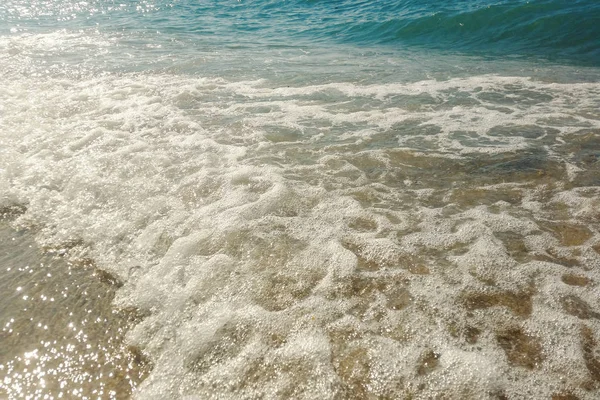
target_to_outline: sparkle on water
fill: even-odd
[[[0,220],[0,291],[3,297],[0,306],[0,397],[36,399],[120,399],[128,397],[152,367],[140,351],[123,343],[124,335],[135,322],[135,313],[113,310],[111,303],[117,283],[105,274],[95,270],[89,262],[74,264],[62,259],[68,249],[43,252],[35,245],[31,232],[13,230],[5,220]]]

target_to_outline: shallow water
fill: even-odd
[[[380,13],[366,2],[340,2],[337,12],[325,3],[294,1],[285,9],[277,3],[160,1],[111,3],[62,1],[45,10],[14,0],[0,8],[0,206],[23,208],[13,225],[27,229],[44,248],[63,250],[66,263],[86,259],[123,285],[102,300],[141,317],[118,333],[155,366],[133,395],[138,398],[305,398],[594,399],[600,394],[600,307],[597,284],[600,278],[600,84],[596,42],[580,34],[597,13],[597,6],[584,1],[562,7],[560,2],[464,2],[435,11],[412,3]],[[432,27],[436,11],[446,23],[427,40],[418,29],[412,38],[403,37],[415,27]],[[479,23],[466,36],[457,32],[463,19]],[[343,30],[339,18],[362,21]],[[522,29],[518,40],[509,34],[514,23]],[[490,25],[477,18],[500,12]],[[511,19],[520,9],[526,17]]]
[[[128,397],[136,387],[149,373],[151,365],[138,350],[128,347],[123,341],[125,333],[135,324],[134,314],[115,311],[111,305],[115,290],[115,282],[107,275],[85,263],[73,264],[64,261],[65,251],[43,252],[35,244],[32,233],[11,229],[6,220],[0,220],[0,267],[2,271],[0,286],[3,298],[0,308],[0,394],[9,398],[109,398],[114,399]]]

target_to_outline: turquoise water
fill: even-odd
[[[286,48],[318,43],[327,45],[344,44],[368,47],[377,46],[395,50],[420,48],[455,53],[493,57],[532,57],[538,59],[597,66],[600,61],[599,29],[600,5],[595,1],[459,1],[422,2],[418,1],[340,1],[332,2],[299,0],[287,1],[164,1],[92,1],[84,2],[64,1],[24,3],[17,0],[8,0],[0,7],[1,28],[5,33],[16,26],[26,31],[45,31],[57,29],[82,29],[97,28],[109,32],[138,33],[148,44],[167,43],[175,40],[218,47],[223,46],[243,47],[272,46]]]
[[[143,353],[153,368],[143,382],[105,382],[60,388],[76,399],[103,387],[135,387],[134,398],[279,398],[283,399],[394,398],[499,399],[598,398],[600,387],[600,305],[597,293],[600,269],[600,4],[595,1],[435,1],[144,1],[4,0],[0,5],[0,210],[22,210],[11,225],[31,233],[42,248],[53,249],[73,265],[89,260],[120,282],[111,307],[144,316],[125,334],[126,345]],[[30,394],[58,396],[53,386],[44,387],[42,367],[32,375],[16,347],[0,360],[0,396],[19,398]],[[27,348],[50,338],[22,334],[18,345]],[[35,287],[40,276],[23,274],[20,287]],[[0,315],[2,325],[14,316]]]

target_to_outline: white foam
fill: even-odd
[[[586,127],[599,129],[600,118],[577,111],[598,106],[599,83],[561,85],[513,77],[487,76],[378,85],[343,83],[271,88],[268,80],[249,81],[148,74],[103,75],[72,80],[25,77],[7,81],[0,90],[2,117],[0,124],[0,206],[23,204],[29,208],[17,223],[37,228],[39,241],[50,246],[84,243],[70,251],[71,257],[92,257],[102,268],[119,276],[125,283],[118,293],[116,307],[135,307],[148,315],[127,337],[149,355],[156,367],[140,388],[138,398],[205,397],[234,398],[263,394],[267,397],[330,398],[357,380],[371,393],[401,397],[412,391],[423,398],[442,393],[458,396],[462,389],[478,397],[497,390],[523,397],[527,389],[515,380],[551,382],[570,364],[552,355],[531,373],[521,367],[511,367],[494,334],[508,324],[540,338],[551,322],[565,315],[559,304],[551,301],[565,285],[550,278],[564,270],[552,262],[516,260],[497,234],[509,232],[522,237],[527,249],[543,253],[562,244],[549,232],[541,233],[545,202],[525,183],[483,187],[490,192],[511,188],[524,194],[524,203],[500,201],[487,205],[450,204],[449,191],[478,182],[431,183],[437,161],[475,159],[485,163],[489,153],[506,155],[540,145],[523,136],[491,137],[489,129],[510,124],[558,128],[558,137]],[[531,280],[546,285],[533,297],[534,313],[529,321],[502,304],[466,311],[462,300],[465,293],[524,291]],[[576,189],[553,196],[571,207],[570,219],[584,223],[597,207],[595,196],[581,197]],[[576,327],[562,323],[551,349],[579,365]],[[472,322],[481,328],[480,351],[448,331],[453,323],[461,329]],[[407,159],[392,165],[387,149],[403,149],[432,163],[428,166]],[[427,348],[440,354],[439,365],[423,375],[416,372]],[[593,235],[576,258],[587,265],[599,261],[590,248],[599,232],[589,223]],[[416,107],[403,104],[400,97],[426,94],[432,99]],[[272,140],[270,127],[278,133],[293,131],[292,140]],[[473,104],[453,104],[452,95],[463,92]],[[437,126],[440,132],[432,136],[416,129],[425,125]],[[597,308],[591,287],[580,296]],[[16,44],[35,48],[26,35]],[[419,170],[422,176],[403,177],[410,170]],[[471,139],[457,136],[458,131],[475,134]],[[598,269],[586,272],[598,281]],[[584,372],[573,372],[570,380],[577,380]],[[484,93],[505,96],[498,101]],[[322,100],[324,92],[337,100]],[[559,125],[569,117],[575,124]],[[396,295],[397,308],[388,305]],[[596,320],[585,322],[598,329]],[[446,172],[439,179],[452,179]]]

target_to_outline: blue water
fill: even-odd
[[[92,263],[119,284],[111,307],[140,315],[124,340],[154,366],[132,396],[141,399],[347,399],[390,398],[499,399],[600,398],[599,354],[600,210],[600,1],[485,1],[215,0],[0,0],[0,214],[13,214],[12,224],[75,266]],[[18,343],[14,350],[0,355],[0,397],[120,398],[126,393],[98,393],[114,384],[136,387],[126,372],[146,369],[132,364],[106,382],[76,345],[63,363],[78,358],[66,380],[59,369],[44,369],[49,350],[41,347],[54,332],[20,331],[8,311],[0,312],[0,347]],[[29,306],[27,318],[44,321],[47,308],[37,306],[40,275],[25,273],[8,286],[16,309]],[[104,335],[76,335],[102,349]],[[76,293],[73,302],[85,305],[89,292]],[[5,260],[19,259],[8,245]],[[10,277],[0,264],[0,281]]]
[[[412,1],[308,1],[304,0],[228,1],[155,0],[151,1],[100,1],[76,2],[65,0],[27,4],[19,0],[6,0],[0,6],[0,32],[16,27],[28,31],[45,31],[58,28],[67,29],[97,28],[109,32],[136,32],[146,40],[165,42],[176,40],[198,42],[214,46],[257,46],[290,47],[320,44],[348,44],[365,48],[376,47],[398,50],[418,48],[448,53],[491,57],[532,58],[556,62],[598,66],[600,62],[600,3],[594,0],[572,1],[557,0],[545,1],[438,1],[434,2]]]

